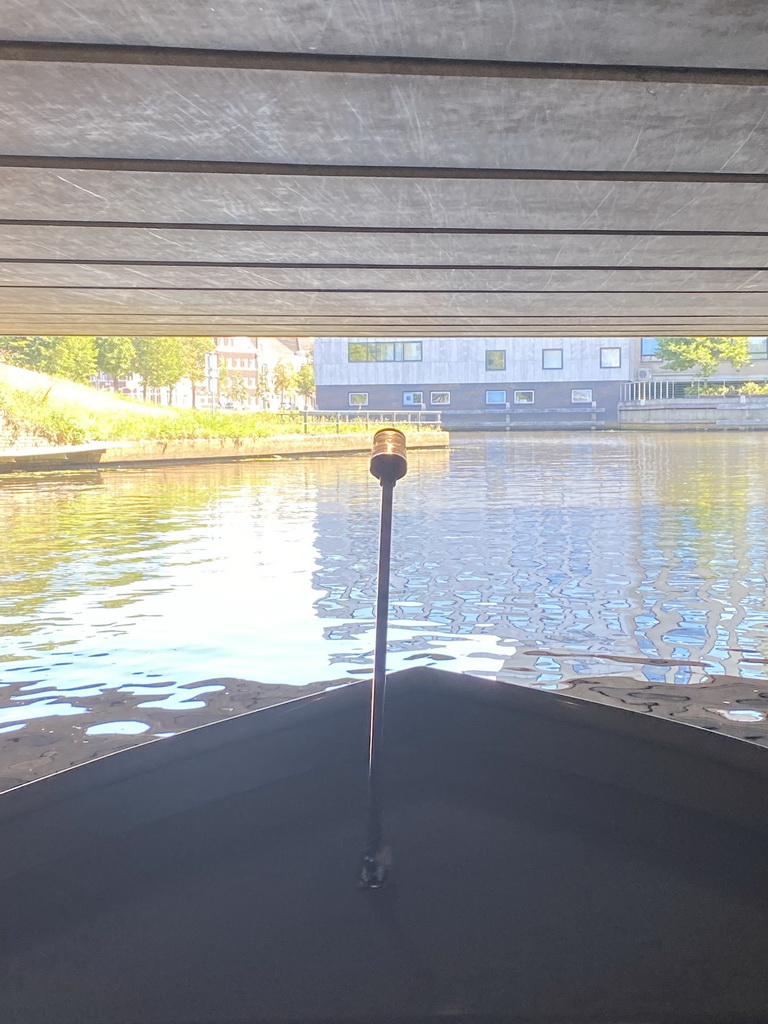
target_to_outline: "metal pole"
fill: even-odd
[[[386,680],[386,656],[391,552],[393,494],[396,481],[406,474],[405,437],[398,429],[384,429],[375,434],[371,462],[371,471],[380,481],[382,492],[380,523],[375,631],[374,669],[372,681],[369,732],[367,815],[365,848],[360,876],[360,886],[371,889],[379,888],[385,879],[387,865],[382,848],[383,799],[382,794],[383,718]]]

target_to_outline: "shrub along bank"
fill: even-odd
[[[88,439],[86,430],[75,417],[49,404],[45,392],[22,392],[0,386],[0,430],[3,440],[0,447],[9,447],[29,439],[43,440],[52,445],[67,445],[82,444]]]
[[[296,411],[276,413],[181,409],[154,406],[97,391],[87,386],[64,382],[28,371],[21,371],[29,378],[43,378],[39,381],[24,380],[25,387],[18,387],[18,380],[10,380],[7,372],[0,373],[0,419],[5,421],[4,435],[13,445],[14,439],[33,435],[53,445],[71,445],[94,441],[129,441],[259,438],[298,434],[368,433],[386,424],[382,421],[362,418],[345,421],[334,416],[320,417]],[[2,371],[16,370],[10,367],[0,367]]]

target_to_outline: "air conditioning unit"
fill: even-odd
[[[647,367],[640,367],[637,372],[637,377],[638,381],[647,381],[651,380],[653,375],[651,369]]]

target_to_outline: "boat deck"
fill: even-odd
[[[393,850],[392,876],[381,891],[361,891],[356,884],[364,823],[367,687],[360,684],[305,698],[124,752],[13,791],[0,798],[0,897],[3,907],[0,973],[4,1021],[53,1024],[359,1020],[627,1022],[745,1022],[765,1019],[768,991],[768,888],[764,868],[768,844],[768,753],[755,745],[583,701],[422,668],[394,675],[387,705],[386,833]]]

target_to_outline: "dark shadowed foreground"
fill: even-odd
[[[391,878],[381,891],[362,891],[355,885],[363,836],[368,687],[346,686],[119,753],[0,796],[0,900],[3,906],[0,969],[4,1021],[16,1024],[205,1024],[254,1021],[372,1021],[725,1022],[763,1021],[768,1003],[768,887],[764,867],[768,853],[768,752],[756,745],[592,702],[426,669],[395,674],[387,703],[386,834],[394,855]]]

